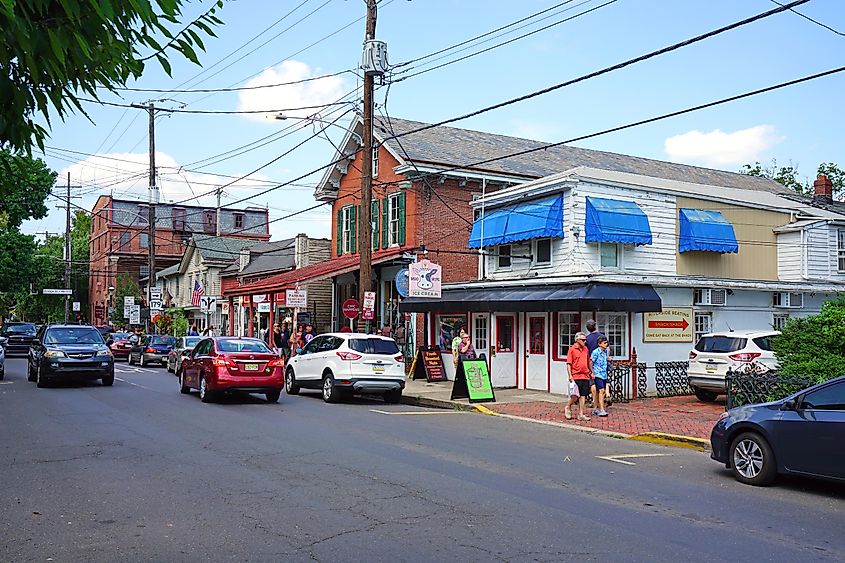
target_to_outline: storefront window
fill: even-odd
[[[598,313],[597,318],[598,329],[608,338],[609,344],[609,355],[614,358],[623,358],[628,356],[628,332],[627,313]]]
[[[437,314],[435,317],[436,328],[438,336],[438,344],[442,350],[451,352],[451,344],[454,337],[457,336],[461,328],[467,329],[467,316],[464,314]]]
[[[565,358],[569,349],[574,342],[574,336],[580,329],[580,315],[577,313],[567,313],[563,312],[557,314],[558,324],[558,358]]]
[[[497,333],[496,331],[497,343],[496,350],[499,352],[514,352],[514,346],[513,332],[514,324],[514,318],[511,316],[499,316],[497,319]]]

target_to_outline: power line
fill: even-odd
[[[115,88],[115,90],[139,92],[164,93],[209,93],[242,91],[272,88],[295,85],[338,76],[349,73],[355,74],[354,70],[348,69],[333,73],[292,81],[263,85],[235,87],[221,88],[197,89],[161,89],[141,88],[125,87]]]
[[[183,109],[161,108],[157,107],[158,111],[174,114],[180,113],[189,114],[233,115],[246,114],[280,113],[324,108],[334,106],[347,105],[351,102],[328,102],[324,104],[278,109],[256,110],[193,110]],[[120,107],[132,107],[132,105],[86,98],[78,98],[78,100],[105,106]]]
[[[837,35],[845,37],[845,33],[839,31],[830,26],[827,25],[791,8],[788,10],[795,14],[825,29]],[[770,0],[771,2],[780,6],[784,6],[785,5],[775,0]]]

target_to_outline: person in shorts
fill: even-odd
[[[589,353],[586,344],[586,336],[582,331],[575,334],[575,341],[568,351],[566,367],[569,381],[577,385],[580,397],[571,396],[566,406],[564,413],[567,420],[572,420],[572,407],[577,400],[579,408],[578,421],[589,421],[590,417],[586,415],[585,408],[586,397],[590,392],[590,382],[592,371]]]
[[[607,417],[607,413],[605,405],[607,375],[608,359],[608,339],[601,335],[598,339],[598,346],[592,353],[590,357],[592,369],[595,392],[594,397],[594,408],[593,413],[601,417]]]

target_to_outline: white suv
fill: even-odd
[[[301,388],[321,389],[324,401],[337,402],[354,394],[381,394],[387,403],[399,403],[405,383],[404,357],[393,339],[376,335],[352,333],[329,333],[317,336],[289,360],[285,373],[285,390],[288,395],[298,394]]]
[[[776,359],[771,347],[771,340],[781,332],[770,331],[740,331],[718,332],[703,335],[689,353],[689,367],[687,372],[690,386],[699,400],[706,402],[714,402],[718,395],[726,393],[725,377],[728,370],[737,368],[743,364],[754,362],[765,365],[768,369],[775,369],[777,365]]]

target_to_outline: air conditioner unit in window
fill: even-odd
[[[787,292],[773,292],[773,306],[779,308],[803,308],[803,293],[797,292],[793,293]]]
[[[717,306],[722,306],[726,305],[727,297],[727,290],[723,289],[696,289],[694,292],[694,305]]]

